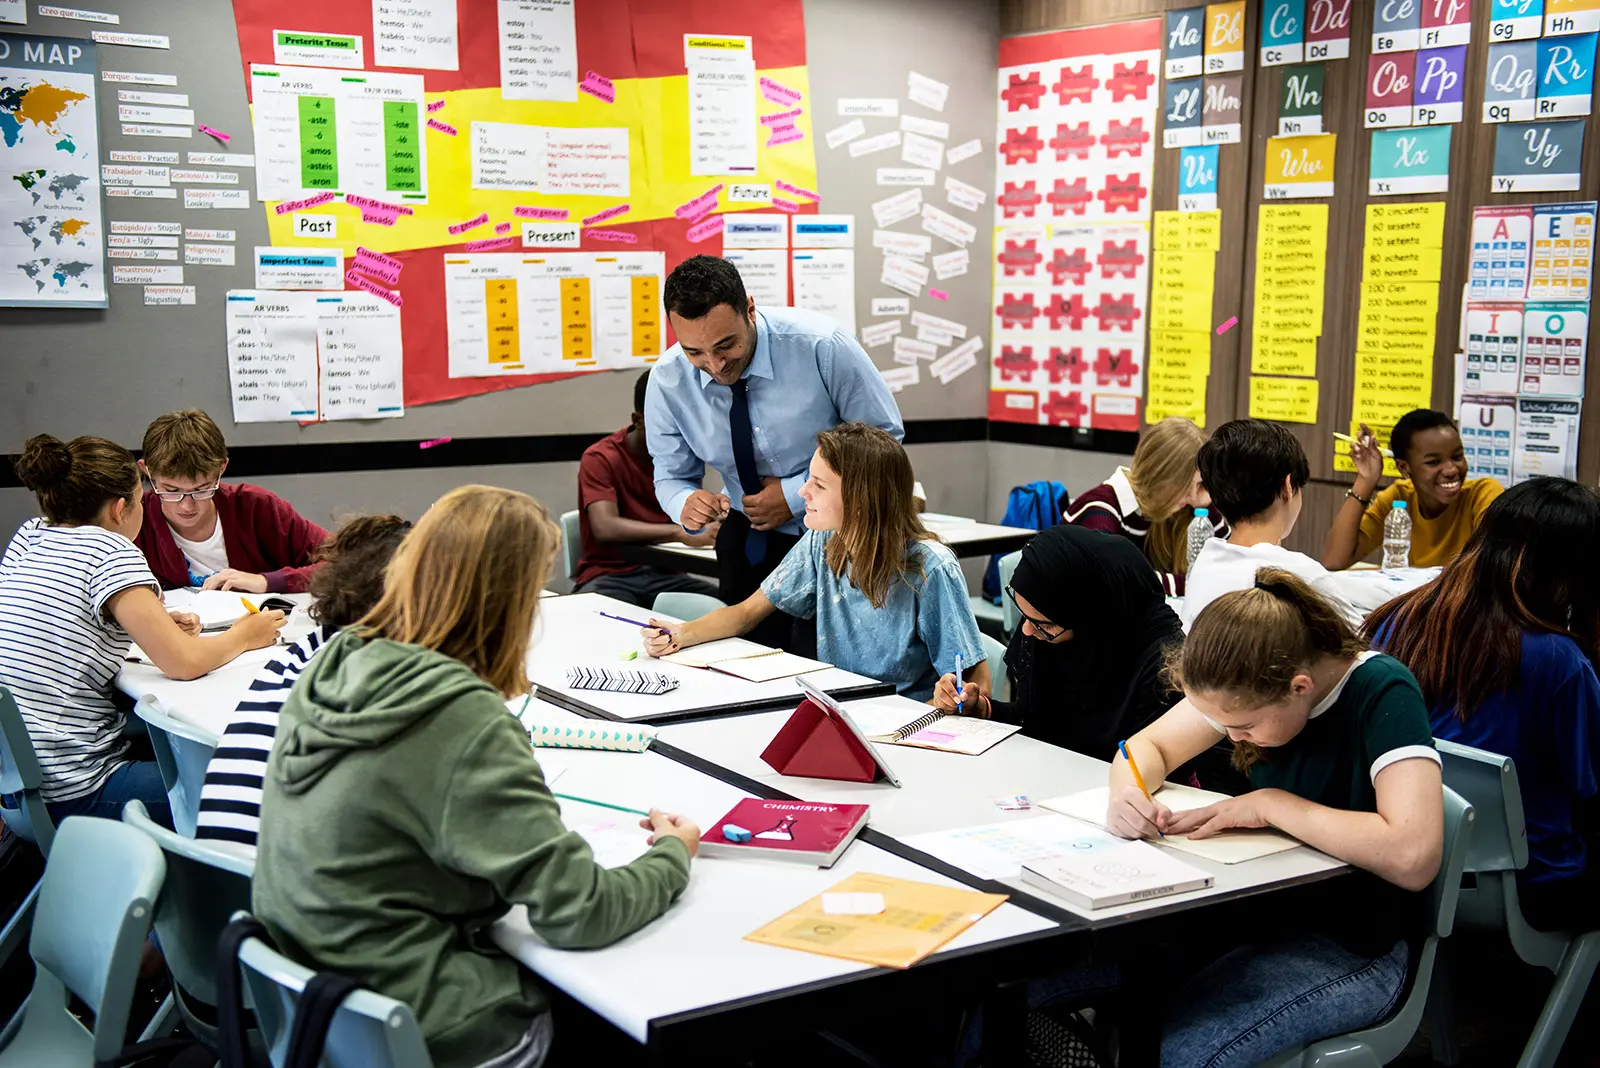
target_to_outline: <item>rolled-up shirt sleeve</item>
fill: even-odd
[[[681,525],[683,508],[689,496],[696,490],[702,488],[706,463],[693,450],[684,437],[653,376],[646,393],[645,412],[647,446],[653,462],[655,491],[662,509],[669,518]],[[687,531],[693,534],[703,527]]]

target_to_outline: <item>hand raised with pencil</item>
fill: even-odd
[[[652,659],[672,654],[695,642],[686,639],[687,624],[678,624],[675,631],[672,625],[660,622],[653,617],[649,621],[649,625],[641,629],[640,633],[644,641],[645,651]]]

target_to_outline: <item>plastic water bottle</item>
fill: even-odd
[[[1409,555],[1412,525],[1406,501],[1396,499],[1384,523],[1382,569],[1389,570],[1409,567]]]
[[[1194,509],[1193,517],[1187,531],[1187,570],[1192,571],[1197,557],[1204,548],[1208,540],[1214,536],[1214,528],[1209,516],[1209,508],[1199,507]]]

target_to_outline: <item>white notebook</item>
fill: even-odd
[[[850,714],[871,741],[971,755],[980,755],[1021,729],[1020,725],[1010,724],[968,716],[949,715],[926,705],[920,713],[904,706],[867,704],[850,707]]]
[[[1041,888],[1085,909],[1097,909],[1207,888],[1213,884],[1213,875],[1146,843],[1121,839],[1101,831],[1086,830],[1070,851],[1026,860],[1022,867],[1021,880]]]
[[[759,683],[785,678],[825,669],[831,666],[823,662],[798,656],[739,638],[730,638],[694,646],[660,658],[663,663],[714,670]]]
[[[248,613],[245,603],[246,598],[236,591],[175,589],[164,592],[163,601],[167,610],[190,612],[200,617],[203,631],[215,631],[228,629],[238,618]],[[253,605],[258,605],[259,599],[249,601]]]
[[[1172,835],[1155,840],[1158,845],[1225,864],[1235,864],[1293,849],[1302,843],[1274,829],[1247,829],[1225,831],[1199,841]],[[1109,796],[1109,787],[1101,787],[1038,802],[1038,806],[1104,828]],[[1156,800],[1174,812],[1182,812],[1200,808],[1228,799],[1228,795],[1164,782],[1155,795]]]

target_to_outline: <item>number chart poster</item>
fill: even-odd
[[[398,264],[384,280],[390,301],[401,305],[407,407],[568,377],[567,373],[470,375],[451,376],[447,261],[482,252],[591,253],[599,259],[644,252],[662,253],[666,271],[693,254],[722,254],[722,212],[737,210],[815,212],[818,196],[801,0],[730,7],[712,0],[462,4],[454,25],[420,27],[407,45],[390,31],[375,34],[373,0],[234,0],[245,82],[252,90],[257,180],[273,244],[338,248],[353,265],[361,247]],[[295,218],[301,211],[336,216],[336,236],[317,243],[295,235]],[[632,331],[663,349],[672,341],[658,328]],[[348,288],[370,289],[376,283],[351,271]],[[644,367],[656,353],[638,352],[636,363]]]
[[[1137,431],[1140,423],[1148,317],[1149,228],[1160,91],[1162,20],[1158,18],[1001,40],[1000,44],[991,382],[989,418],[996,421]]]

